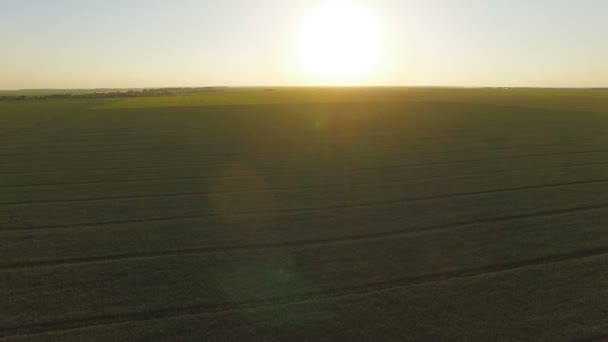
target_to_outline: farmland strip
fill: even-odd
[[[608,143],[608,141],[596,140],[591,140],[587,139],[578,139],[564,142],[544,144],[528,144],[514,147],[492,148],[461,149],[451,150],[445,150],[430,152],[420,149],[414,149],[406,153],[393,154],[395,155],[426,154],[443,154],[454,153],[477,152],[490,152],[510,150],[516,150],[532,148],[555,147],[568,146],[566,147],[593,145],[598,144],[600,145]],[[34,152],[24,153],[0,154],[0,158],[4,157],[23,156],[31,156],[31,157],[73,154],[100,153],[112,153],[135,152],[146,151],[145,147],[159,143],[160,141],[149,139],[150,144],[131,144],[131,146],[136,146],[141,148],[129,150],[124,149],[126,143],[120,143],[109,145],[91,145],[101,149],[78,150],[55,152]],[[203,140],[199,141],[179,141],[180,145],[193,146],[189,143],[201,144],[208,144],[210,141]],[[106,149],[108,147],[122,147],[114,151]],[[183,148],[168,148],[169,151],[173,150],[178,151]],[[424,147],[436,147],[438,146],[430,144]],[[230,156],[237,156],[245,154],[233,154]],[[483,141],[476,141],[473,143],[483,143]],[[39,149],[40,145],[32,145]],[[172,140],[168,140],[167,143],[175,142]],[[319,147],[324,147],[325,145],[320,144]],[[48,149],[48,144],[44,146]],[[15,151],[14,147],[11,151]],[[82,147],[82,144],[77,145]],[[216,154],[211,157],[216,157]],[[574,143],[580,143],[575,145]],[[221,156],[225,156],[223,153]]]
[[[598,150],[586,150],[582,151],[560,152],[533,154],[510,156],[506,156],[494,158],[485,158],[469,159],[449,161],[439,161],[419,163],[414,163],[397,165],[381,166],[362,168],[360,170],[374,170],[396,168],[402,168],[423,166],[446,165],[483,162],[488,161],[503,160],[518,159],[532,157],[540,157],[566,155],[597,153],[608,153],[608,149],[600,149]],[[107,171],[112,170],[131,170],[144,169],[173,168],[181,168],[179,166],[136,166],[138,167],[122,168],[117,168],[113,167],[109,168],[104,168],[100,167],[92,169],[77,169],[78,172],[96,171],[103,170]],[[65,170],[52,170],[50,171],[40,171],[36,172],[28,171],[24,171],[2,172],[1,175],[41,174],[54,173],[65,173]],[[192,167],[189,165],[185,165],[181,167]],[[122,160],[113,160],[117,162]],[[109,160],[104,161],[109,163]],[[226,165],[225,164],[217,164],[219,165]]]
[[[385,204],[404,203],[467,196],[518,191],[559,187],[578,185],[603,183],[608,182],[608,178],[602,178],[591,180],[553,183],[548,184],[524,186],[486,190],[481,191],[461,192],[439,195],[407,199],[400,199],[383,201],[369,202],[352,205],[341,205],[322,207],[290,209],[281,209],[287,212],[293,211],[312,210],[350,207],[380,205]],[[61,199],[53,200],[22,201],[18,202],[0,202],[0,206],[8,206],[53,203],[88,202],[104,201],[108,200],[162,198],[219,194],[235,194],[258,193],[273,193],[275,190],[244,190],[242,191],[204,191],[172,193],[136,196],[114,196],[90,198]],[[323,185],[319,186],[311,186],[287,188],[286,190],[327,188],[332,186]],[[400,183],[398,182],[385,182],[384,184]],[[374,183],[362,183],[365,184],[376,184]],[[276,189],[280,191],[284,189]]]
[[[440,281],[447,281],[452,279],[473,277],[510,271],[529,267],[538,266],[600,256],[608,254],[608,246],[599,248],[578,250],[569,253],[550,255],[536,258],[461,270],[444,272],[413,277],[402,277],[380,282],[371,283],[350,287],[329,289],[298,295],[278,297],[217,305],[195,305],[184,307],[125,313],[117,315],[102,315],[77,319],[51,321],[8,328],[0,330],[0,337],[9,337],[26,336],[51,332],[70,330],[86,327],[109,325],[134,321],[144,321],[215,313],[227,311],[250,309],[276,305],[286,305],[315,300],[324,300],[354,295],[374,294],[380,292],[427,284]]]
[[[290,241],[285,242],[241,245],[209,247],[170,250],[140,253],[127,253],[111,255],[64,259],[33,262],[16,263],[0,265],[0,271],[69,265],[73,265],[125,260],[155,258],[223,252],[294,248],[355,242],[389,238],[390,237],[405,236],[422,232],[434,232],[447,230],[458,229],[478,224],[494,223],[533,218],[550,217],[560,215],[578,213],[608,208],[608,204],[602,205],[586,206],[554,210],[550,210],[527,214],[510,215],[466,222],[459,222],[451,224],[422,227],[415,229],[400,229],[378,233],[339,237],[333,238]],[[158,220],[145,220],[149,221],[160,221]]]
[[[11,185],[0,185],[0,189],[49,186],[66,185],[83,185],[102,184],[131,183],[172,180],[187,180],[210,179],[218,180],[221,179],[239,179],[253,177],[277,176],[306,175],[314,174],[325,175],[351,174],[360,171],[365,171],[369,168],[354,168],[350,169],[345,169],[337,171],[294,172],[264,173],[247,174],[226,176],[207,176],[152,178],[146,178],[109,180],[74,182],[63,182]],[[506,169],[491,171],[464,173],[460,175],[452,176],[434,176],[410,178],[406,181],[453,179],[463,178],[480,175],[509,173],[510,172],[538,170],[551,170],[565,168],[576,168],[588,166],[608,165],[608,161],[593,162],[570,164],[554,166],[546,166]]]

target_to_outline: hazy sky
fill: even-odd
[[[306,85],[323,84],[323,80],[304,74],[297,62],[297,37],[307,16],[327,0],[122,0],[118,1],[74,0],[0,0],[0,89],[33,88],[132,87],[231,85]],[[366,8],[379,25],[382,33],[383,47],[378,67],[357,85],[550,86],[608,86],[608,0],[352,0]]]

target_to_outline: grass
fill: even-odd
[[[0,249],[0,291],[5,296],[0,313],[0,340],[338,340],[359,339],[408,340],[545,340],[600,339],[608,336],[607,303],[608,141],[608,94],[601,90],[472,89],[354,89],[231,89],[220,93],[117,100],[26,101],[0,104]]]

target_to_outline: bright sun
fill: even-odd
[[[304,23],[298,41],[298,53],[300,64],[303,70],[319,81],[333,83],[347,83],[361,80],[372,72],[378,64],[381,56],[382,44],[382,36],[379,25],[375,21],[372,15],[365,8],[349,3],[339,2],[325,5],[319,8],[310,15]]]

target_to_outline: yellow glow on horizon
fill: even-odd
[[[305,21],[301,29],[298,39],[298,56],[300,68],[315,81],[332,84],[345,84],[364,81],[367,76],[374,72],[380,62],[382,51],[382,34],[379,25],[369,11],[362,7],[349,2],[335,2],[324,5],[312,13]]]

